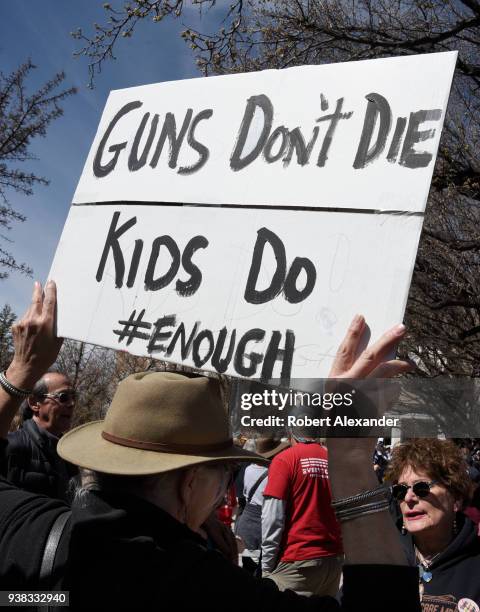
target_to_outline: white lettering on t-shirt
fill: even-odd
[[[302,474],[307,475],[311,477],[328,479],[328,461],[324,459],[312,457],[310,458],[301,458],[300,463],[302,471]]]

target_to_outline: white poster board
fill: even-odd
[[[59,294],[58,331],[60,335],[236,376],[281,379],[327,376],[335,350],[355,312],[365,314],[374,338],[403,317],[429,187],[456,58],[456,53],[434,54],[208,78],[151,85],[111,92],[79,184],[49,276],[57,281]]]

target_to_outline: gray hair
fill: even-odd
[[[32,390],[30,397],[37,400],[47,393],[48,393],[48,389],[44,378],[45,374],[41,379],[36,382]],[[28,398],[22,402],[20,409],[21,416],[23,421],[25,421],[32,418],[34,414],[29,404]]]
[[[161,488],[165,495],[169,495],[177,487],[180,477],[185,472],[183,468],[163,473],[143,476],[130,476],[109,474],[81,468],[80,473],[81,485],[75,490],[74,499],[82,505],[86,505],[90,494],[93,493],[105,493],[110,492],[138,494],[143,497],[148,496],[148,492],[155,487]]]
[[[32,391],[29,397],[34,399],[38,401],[46,394],[48,393],[48,388],[46,383],[45,378],[49,373],[54,373],[63,374],[63,373],[52,367],[34,384]],[[25,399],[22,403],[20,407],[20,412],[23,421],[25,421],[32,418],[34,414],[29,404],[28,399]]]

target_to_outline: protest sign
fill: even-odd
[[[270,378],[326,376],[335,350],[353,314],[363,312],[375,337],[387,327],[402,320],[456,57],[455,52],[426,55],[319,66],[157,84],[111,92],[79,183],[50,274],[59,287],[58,330],[61,335],[236,376]]]

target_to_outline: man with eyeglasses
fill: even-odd
[[[59,372],[47,372],[34,386],[32,393],[25,401],[24,422],[21,428],[14,432],[8,434],[8,444],[3,463],[0,467],[0,471],[7,479],[20,488],[36,493],[41,493],[50,497],[67,500],[69,496],[70,481],[78,472],[76,467],[64,461],[57,453],[56,447],[61,436],[70,429],[76,398],[75,392],[69,379]]]

